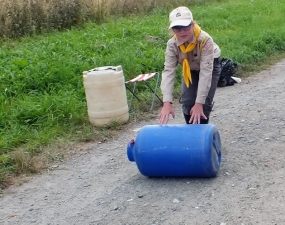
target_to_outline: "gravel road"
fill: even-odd
[[[0,224],[9,225],[26,225],[30,224],[61,225],[152,225],[199,225],[210,224],[214,225],[285,224],[284,206],[285,202],[285,117],[284,113],[285,97],[285,59],[267,69],[248,78],[242,79],[242,83],[227,87],[217,89],[214,109],[210,122],[216,125],[220,133],[223,146],[222,153],[222,163],[216,178],[149,178],[140,174],[134,162],[127,161],[126,146],[131,139],[136,137],[136,130],[145,125],[158,123],[157,119],[131,124],[122,133],[119,137],[104,143],[94,143],[92,150],[88,151],[84,154],[75,156],[46,173],[36,176],[28,182],[20,186],[11,187],[5,190],[0,201]],[[176,124],[184,123],[180,107],[175,102],[176,118],[170,122]]]

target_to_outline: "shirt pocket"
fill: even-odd
[[[190,64],[191,70],[200,70],[200,57],[196,56],[194,56],[191,60],[190,62],[191,66]]]

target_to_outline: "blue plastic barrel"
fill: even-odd
[[[151,177],[215,177],[220,167],[221,161],[221,142],[219,133],[216,127],[212,124],[206,124],[186,125],[148,125],[141,128],[137,135],[136,139],[129,142],[127,148],[127,154],[129,161],[135,161],[140,173],[146,176]]]

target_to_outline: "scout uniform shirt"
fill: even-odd
[[[201,30],[196,47],[192,51],[187,53],[187,57],[191,70],[199,71],[199,81],[197,93],[196,102],[199,103],[204,104],[210,88],[212,79],[212,75],[214,59],[220,57],[220,50],[217,44],[215,44],[213,40],[205,31]],[[180,66],[183,61],[183,54],[179,47],[179,46],[184,43],[173,37],[167,42],[167,46],[165,54],[165,58],[164,69],[162,73],[162,77],[161,88],[163,96],[163,102],[173,102],[173,91],[176,72],[176,68],[179,62]],[[193,34],[193,39],[186,43],[187,48],[188,43],[195,43],[195,37]],[[191,89],[191,82],[189,87]]]

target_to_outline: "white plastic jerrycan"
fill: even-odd
[[[107,66],[95,68],[91,70],[83,72],[83,81],[85,90],[88,112],[89,119],[92,124],[96,126],[103,126],[108,124],[113,121],[124,123],[128,121],[129,117],[127,98],[126,91],[124,74],[121,66]]]

